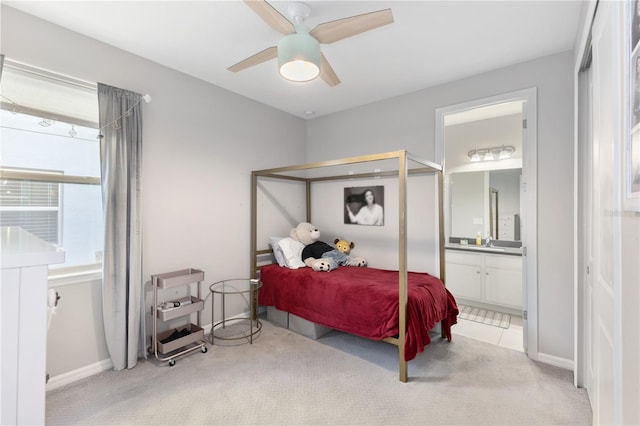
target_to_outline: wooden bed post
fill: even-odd
[[[250,232],[251,236],[250,247],[250,272],[249,276],[253,279],[257,278],[257,176],[255,172],[252,172],[251,179],[251,198],[250,207],[251,211],[250,216],[251,225]]]
[[[305,183],[306,183],[306,221],[310,223],[311,223],[311,180],[307,179]]]
[[[398,173],[399,187],[399,270],[399,339],[398,343],[399,363],[399,378],[401,382],[407,382],[408,378],[408,367],[405,358],[407,300],[408,296],[407,283],[408,278],[407,269],[407,220],[406,216],[407,210],[407,196],[406,185],[408,172],[407,169],[407,155],[406,151],[401,151],[399,157]]]
[[[438,210],[439,232],[439,253],[440,275],[440,279],[446,286],[445,277],[446,279],[445,248],[445,243],[444,216],[443,193],[444,189],[443,176],[443,172],[440,170],[437,174],[438,184]]]
[[[440,279],[446,287],[446,282],[445,243],[444,216],[444,193],[443,170],[437,172],[438,188],[438,210],[439,232],[439,259]],[[442,323],[441,324],[441,338],[447,338],[446,333]]]

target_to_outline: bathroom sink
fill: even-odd
[[[465,248],[478,250],[491,251],[505,251],[505,249],[500,247],[492,247],[480,246],[470,245],[464,246],[466,245],[460,245],[461,248]]]

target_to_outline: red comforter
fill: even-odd
[[[273,264],[261,268],[260,278],[263,284],[259,294],[259,305],[270,306],[292,313],[310,321],[345,332],[376,340],[398,335],[398,272],[373,268],[341,267],[330,272],[315,272],[310,268],[290,269]],[[430,343],[429,331],[441,320],[447,338],[451,340],[451,326],[457,322],[458,309],[455,299],[438,278],[425,273],[408,272],[407,332],[405,344],[405,361],[411,360]]]

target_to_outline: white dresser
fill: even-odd
[[[0,425],[43,425],[45,418],[46,353],[47,317],[48,265],[64,262],[64,253],[53,246],[18,227],[0,227],[1,239],[0,326],[2,337],[0,341],[1,370],[0,403]]]

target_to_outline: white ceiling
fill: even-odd
[[[231,65],[278,42],[281,37],[241,1],[2,1],[7,5],[211,83],[260,102],[304,118],[312,118],[463,78],[524,61],[572,49],[578,28],[581,1],[452,1],[307,1],[313,11],[305,23],[311,28],[320,23],[391,7],[395,23],[328,45],[322,45],[322,50],[342,82],[333,89],[319,79],[306,83],[292,83],[279,77],[275,59],[234,74],[226,69]],[[272,1],[272,5],[285,16],[288,2]]]

